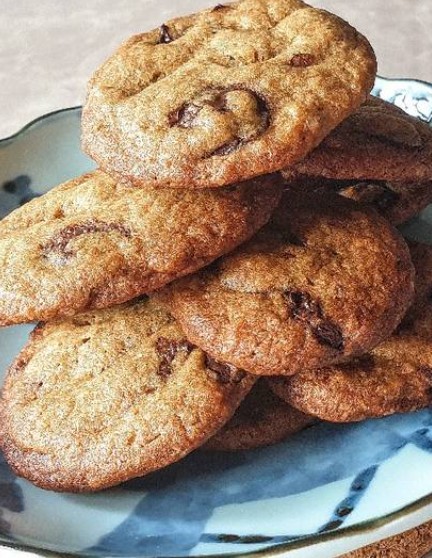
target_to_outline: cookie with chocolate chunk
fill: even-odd
[[[431,338],[432,324],[432,247],[420,245],[412,245],[411,252],[417,273],[415,301],[409,312],[393,335],[370,352],[349,363],[316,370],[305,370],[291,378],[273,378],[268,381],[275,393],[300,410],[327,421],[336,422],[350,422],[417,410],[432,405],[432,342]]]
[[[231,420],[215,435],[201,449],[219,451],[232,451],[247,450],[265,446],[275,444],[313,424],[315,419],[295,409],[274,394],[264,380],[259,380],[241,404]]]
[[[297,196],[286,194],[271,220],[253,239],[207,269],[172,284],[164,294],[189,339],[214,357],[259,375],[292,375],[306,368],[314,368],[347,360],[368,350],[390,335],[399,323],[412,300],[414,288],[414,270],[406,243],[396,230],[373,210],[341,197],[303,193]]]
[[[156,289],[177,278],[199,269],[243,242],[268,221],[281,196],[281,178],[276,175],[268,175],[225,189],[195,191],[138,189],[114,180],[100,170],[65,183],[17,210],[0,222],[0,325],[50,319],[60,316],[72,315],[89,309],[106,307],[120,303]]]
[[[414,182],[385,181],[381,180],[333,179],[304,175],[289,179],[287,190],[302,192],[306,190],[323,193],[335,193],[373,207],[394,225],[399,225],[414,217],[432,202],[432,181],[422,183]]]
[[[0,444],[6,458],[16,474],[46,489],[77,492],[92,491],[115,485],[131,478],[144,475],[178,460],[207,440],[230,418],[256,380],[242,371],[212,361],[204,352],[190,344],[173,318],[164,308],[152,301],[142,300],[93,313],[88,313],[63,321],[55,321],[37,326],[26,346],[8,371],[0,401]]]
[[[408,115],[397,107],[383,100],[372,97],[340,125],[311,153],[301,162],[285,170],[283,174],[289,182],[290,188],[337,192],[342,195],[373,206],[394,224],[399,224],[414,216],[432,201],[432,129],[425,123]]]
[[[90,82],[82,120],[82,148],[108,173],[126,177],[136,185],[178,188],[200,188],[217,187],[283,168],[301,159],[339,123],[364,101],[373,84],[376,70],[375,56],[367,40],[343,20],[325,11],[312,8],[300,0],[241,0],[166,22],[157,29],[130,38],[97,70]]]
[[[334,179],[354,179],[358,180],[371,179],[390,181],[427,182],[432,181],[432,129],[425,123],[407,114],[403,110],[388,102],[370,95],[365,103],[344,121],[313,151],[303,160],[287,171],[291,171],[310,176],[321,176]]]

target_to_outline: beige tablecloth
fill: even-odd
[[[109,54],[119,42],[130,35],[160,24],[165,18],[165,13],[161,13],[159,0],[75,0],[71,3],[64,0],[0,0],[0,103],[2,115],[0,122],[0,138],[13,133],[30,120],[42,114],[56,109],[79,104],[83,101],[86,81],[91,73]],[[382,75],[396,77],[414,77],[432,81],[432,66],[429,60],[432,50],[432,0],[390,0],[385,2],[377,0],[311,0],[312,3],[338,13],[350,21],[369,37],[376,50],[379,61],[379,70]],[[198,5],[199,0],[172,0],[168,3],[176,13],[186,13]],[[217,0],[206,0],[210,7]]]

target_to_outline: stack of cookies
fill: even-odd
[[[375,78],[376,65],[373,51],[365,38],[338,17],[295,0],[242,0],[164,23],[159,29],[130,38],[92,77],[82,121],[84,150],[98,163],[99,169],[59,186],[9,215],[0,224],[0,325],[40,321],[8,372],[0,400],[0,444],[13,471],[41,487],[62,491],[94,491],[164,467],[197,449],[234,451],[275,443],[320,420],[347,422],[423,408],[431,403],[432,371],[431,330],[432,247],[407,244],[394,226],[415,215],[432,200],[432,130],[391,105],[368,96]]]

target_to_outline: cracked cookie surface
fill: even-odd
[[[301,159],[339,123],[364,101],[373,84],[376,68],[375,56],[367,40],[340,18],[324,11],[312,8],[299,0],[243,0],[165,22],[160,28],[130,38],[95,73],[90,82],[82,122],[82,141],[84,150],[108,173],[124,175],[136,185],[178,188],[204,188],[221,186],[280,169]]]
[[[375,346],[396,328],[412,300],[414,288],[414,270],[406,243],[396,230],[373,210],[341,197],[301,193],[298,197],[287,193],[269,223],[248,243],[196,274],[174,283],[160,294],[167,300],[189,339],[214,357],[259,375],[292,375],[306,368],[312,368],[347,360]]]
[[[243,401],[230,421],[201,448],[205,450],[220,451],[237,451],[257,448],[275,444],[313,424],[315,419],[301,412],[289,405],[282,399],[274,395],[265,380],[259,380]]]
[[[226,189],[193,191],[140,189],[116,181],[101,171],[96,171],[63,184],[15,211],[0,222],[0,325],[48,319],[59,316],[72,315],[85,310],[117,304],[158,288],[174,279],[197,270],[246,240],[268,220],[281,195],[280,177],[269,175]]]
[[[254,378],[243,372],[208,359],[206,354],[189,343],[173,318],[165,309],[153,301],[141,300],[93,313],[82,314],[71,319],[39,325],[33,332],[28,343],[8,371],[0,401],[0,443],[7,460],[17,474],[44,488],[60,491],[94,491],[143,475],[176,461],[203,443],[229,419],[254,383]]]
[[[370,352],[347,364],[314,370],[305,370],[291,378],[271,378],[269,384],[276,394],[298,409],[324,420],[334,422],[350,422],[399,413],[415,411],[432,405],[432,343],[431,339],[432,321],[432,248],[421,244],[411,245],[412,258],[417,272],[415,301],[406,316],[393,335]]]

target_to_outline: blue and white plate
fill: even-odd
[[[408,528],[432,518],[432,409],[417,413],[349,425],[319,424],[271,448],[232,454],[195,453],[179,463],[152,475],[94,495],[57,494],[41,490],[14,476],[4,462],[0,460],[0,542],[17,548],[30,549],[42,556],[50,555],[49,551],[89,557],[164,557],[242,555],[285,555],[291,557],[332,557],[356,547]],[[30,124],[14,136],[0,142],[0,217],[60,182],[92,169],[93,163],[81,154],[79,143],[80,108],[76,107],[45,116]],[[374,92],[427,121],[432,121],[432,86],[415,81],[378,79]],[[0,329],[0,368],[2,374],[24,343],[31,326]],[[403,229],[407,235],[432,243],[432,207]]]

